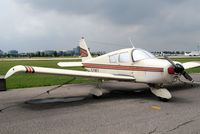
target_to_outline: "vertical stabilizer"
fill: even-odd
[[[82,57],[82,61],[85,61],[92,58],[92,57],[86,44],[84,37],[82,37],[79,43],[80,49],[80,56]]]

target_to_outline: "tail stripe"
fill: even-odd
[[[81,57],[87,57],[88,55],[88,54],[87,50],[86,50],[82,48],[80,48],[80,53]]]
[[[87,46],[84,38],[82,37],[79,43],[80,49],[80,55],[82,58],[82,62],[83,62],[92,58],[92,57],[89,50]]]

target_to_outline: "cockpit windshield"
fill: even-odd
[[[137,61],[147,59],[151,59],[156,57],[152,54],[144,50],[140,49],[135,49],[137,50],[133,50],[132,55],[134,61]]]

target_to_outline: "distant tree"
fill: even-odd
[[[180,52],[178,51],[176,51],[176,54],[180,54]]]
[[[56,57],[58,57],[58,55],[57,51],[54,51],[54,52],[53,56]]]
[[[35,54],[36,57],[40,57],[41,56],[41,52],[39,51],[38,50]]]
[[[40,52],[40,57],[44,57],[44,52]]]

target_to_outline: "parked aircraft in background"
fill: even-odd
[[[200,56],[200,51],[193,51],[191,52],[185,53],[185,56]]]
[[[182,63],[173,61],[167,57],[164,59],[159,59],[150,53],[142,49],[132,48],[128,48],[119,50],[102,55],[98,57],[92,57],[87,46],[84,38],[81,38],[80,43],[80,55],[82,58],[82,62],[60,62],[57,64],[61,67],[70,67],[79,66],[84,67],[87,71],[79,71],[64,69],[59,69],[29,66],[19,65],[13,67],[6,73],[5,80],[9,77],[18,72],[33,73],[49,74],[56,75],[62,75],[82,77],[90,77],[99,79],[99,85],[104,80],[108,80],[129,81],[139,83],[143,83],[148,84],[152,93],[163,100],[169,100],[172,96],[168,90],[162,86],[165,84],[171,84],[176,82],[180,80],[182,74],[190,83],[195,83],[191,76],[187,73],[186,73],[185,69],[193,68],[200,66],[200,62],[190,62]],[[107,91],[105,89],[97,88],[90,91],[95,96],[100,96]]]

